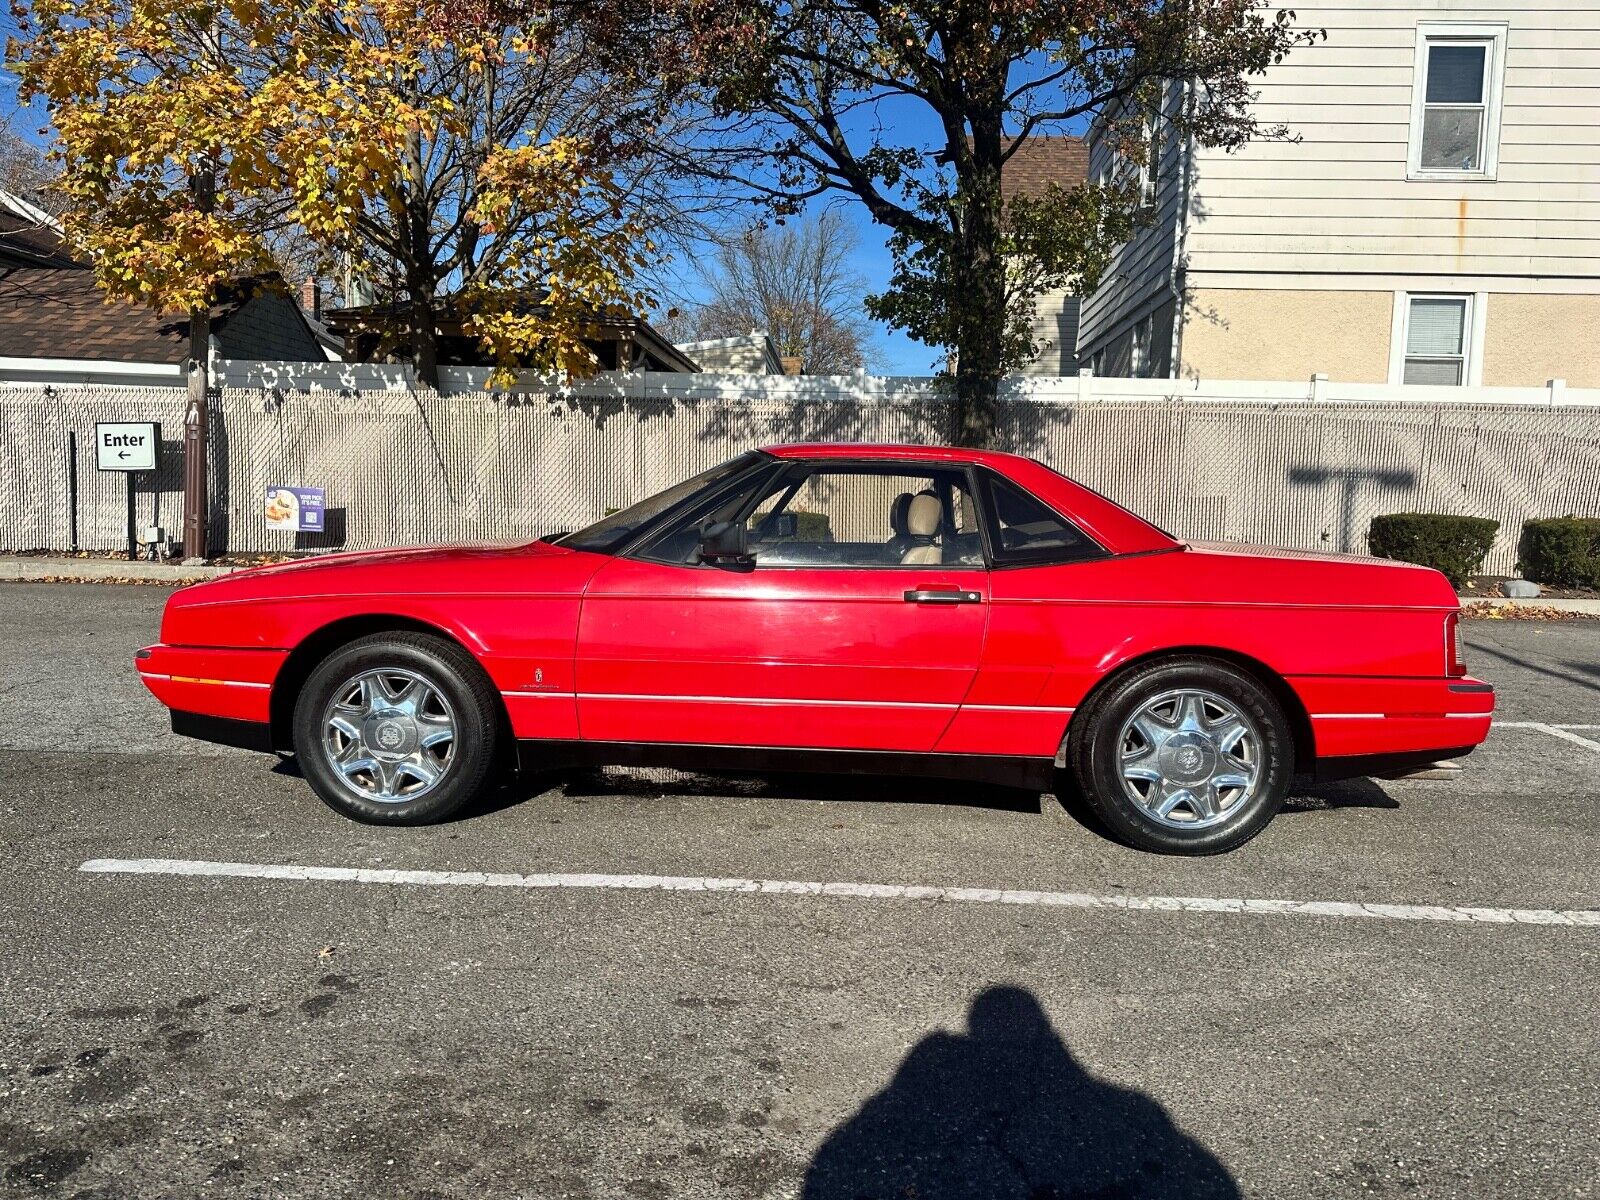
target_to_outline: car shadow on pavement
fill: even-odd
[[[1068,772],[1057,772],[1055,789],[1049,793],[974,782],[923,778],[903,786],[881,776],[813,773],[703,773],[661,768],[601,768],[514,777],[459,813],[453,820],[467,820],[490,815],[554,791],[575,799],[607,797],[650,798],[669,796],[782,799],[852,803],[900,802],[968,807],[1036,815],[1055,802],[1082,828],[1103,838],[1111,836],[1089,807]],[[1372,779],[1358,778],[1327,782],[1295,781],[1282,813],[1318,812],[1342,808],[1398,809],[1400,804]]]
[[[664,769],[618,768],[588,771],[571,775],[565,786],[565,795],[588,797],[611,796],[646,797],[680,795],[727,798],[741,797],[865,803],[895,801],[987,808],[1037,814],[1040,810],[1041,792],[973,782],[919,778],[912,784],[901,784],[881,776],[842,774],[777,772],[756,774],[688,772]]]
[[[801,1200],[952,1200],[979,1197],[1056,1200],[1072,1197],[1139,1197],[1146,1200],[1240,1196],[1232,1175],[1216,1156],[1176,1126],[1161,1104],[1140,1092],[1097,1079],[1078,1063],[1030,991],[1015,986],[994,986],[972,1000],[965,1033],[929,1033],[908,1052],[888,1084],[827,1138],[808,1167]]]
[[[1575,684],[1584,690],[1600,692],[1600,665],[1578,662],[1561,661],[1552,665],[1547,662],[1536,662],[1529,654],[1513,654],[1479,640],[1472,643],[1472,652],[1489,656],[1511,666],[1553,679]]]
[[[1316,782],[1297,780],[1291,787],[1280,814],[1315,812],[1346,808],[1365,808],[1396,811],[1401,805],[1375,780],[1363,776],[1334,781]]]

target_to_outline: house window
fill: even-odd
[[[1139,172],[1140,203],[1142,207],[1154,206],[1157,196],[1162,148],[1162,113],[1159,105],[1146,113],[1143,123],[1145,161]]]
[[[1154,205],[1157,193],[1160,151],[1160,125],[1158,116],[1151,114],[1146,117],[1144,123],[1145,159],[1139,170],[1140,206],[1148,208]]]
[[[1458,387],[1468,382],[1468,364],[1471,352],[1472,300],[1471,296],[1411,296],[1407,297],[1402,383]]]
[[[1497,166],[1500,94],[1505,27],[1425,23],[1419,27],[1414,76],[1412,120],[1408,170],[1413,177],[1492,176]]]
[[[1150,378],[1154,376],[1154,364],[1152,356],[1152,350],[1154,342],[1154,313],[1149,313],[1133,326],[1131,352],[1130,375],[1136,378]]]

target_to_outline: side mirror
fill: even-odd
[[[700,561],[721,565],[753,565],[754,560],[748,552],[746,527],[742,521],[720,521],[709,524],[702,529],[699,550]]]

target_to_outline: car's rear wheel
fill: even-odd
[[[1075,722],[1068,752],[1076,778],[1091,809],[1114,834],[1139,848],[1162,853],[1196,855],[1221,853],[1243,844],[1260,832],[1281,807],[1294,771],[1294,744],[1283,710],[1271,692],[1249,674],[1224,661],[1188,657],[1154,662],[1129,673],[1095,696]]]
[[[433,636],[399,632],[364,637],[336,650],[311,673],[296,700],[292,735],[301,770],[317,795],[332,808],[356,820],[373,824],[412,825],[441,821],[477,795],[491,780],[501,728],[496,692],[476,662],[457,645]]]

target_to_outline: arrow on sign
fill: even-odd
[[[118,455],[119,459],[125,459],[129,456],[129,452],[125,451],[119,451]]]

